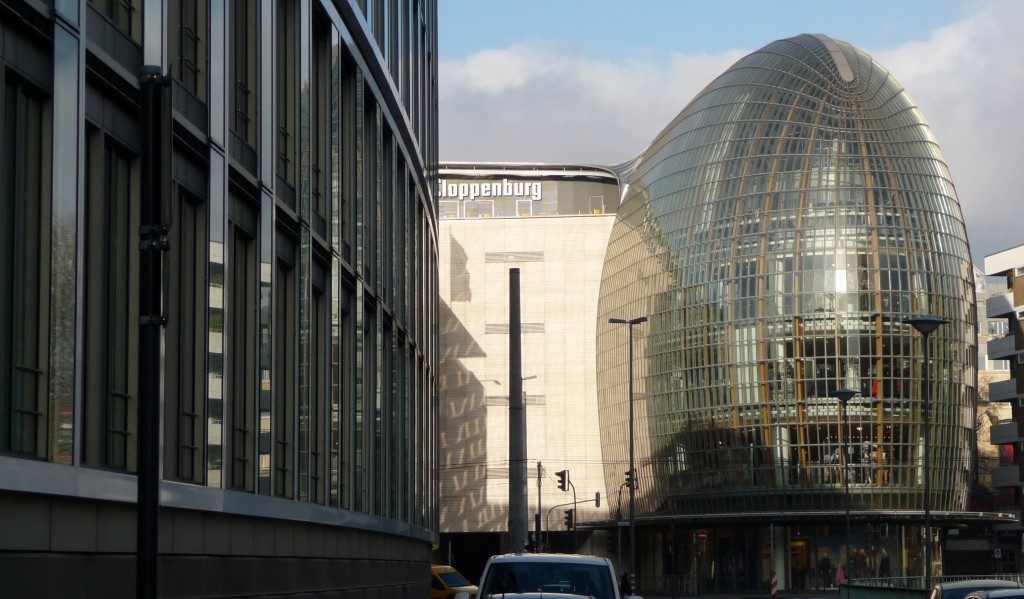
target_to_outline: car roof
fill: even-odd
[[[965,580],[942,583],[936,586],[941,590],[961,589],[968,588],[976,589],[995,588],[1021,588],[1021,585],[1015,581],[1010,580],[988,579],[978,579],[974,580]]]
[[[599,565],[605,565],[610,562],[605,558],[588,555],[564,554],[522,553],[520,554],[511,554],[497,555],[490,558],[491,562],[499,563],[514,562],[549,562],[572,563],[590,564]]]
[[[1007,598],[1005,599],[1024,597],[1020,588],[1013,588],[1009,589],[999,589],[986,592],[986,597],[990,599]]]

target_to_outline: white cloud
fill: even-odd
[[[516,46],[511,48],[482,51],[464,60],[440,63],[441,154],[444,160],[576,162],[610,164],[623,161],[640,152],[701,88],[747,52],[737,50],[715,55],[673,56],[663,64],[636,61],[616,62],[563,53],[553,50]]]
[[[570,162],[612,164],[629,159],[644,149],[655,136],[704,86],[750,50],[732,50],[717,54],[673,55],[663,60],[603,60],[546,48],[515,46],[482,51],[462,61],[442,61],[440,68],[441,157],[446,160]],[[1024,92],[1024,37],[1018,35],[1019,24],[1024,22],[1024,3],[1008,1],[979,3],[973,15],[934,32],[926,39],[886,48],[865,48],[906,86],[935,130],[953,174],[976,257],[1024,242],[1024,229],[1010,215],[1024,205],[1020,173],[1024,172],[1024,126],[1020,99]]]
[[[976,263],[981,263],[984,255],[1024,242],[1024,228],[1014,215],[1020,215],[1024,200],[1021,181],[1024,170],[1024,118],[1020,103],[1024,92],[1024,39],[1019,34],[1019,26],[1024,20],[1024,2],[994,2],[985,4],[972,16],[936,31],[927,39],[873,52],[874,58],[887,67],[911,94],[932,126],[949,166],[963,210]]]

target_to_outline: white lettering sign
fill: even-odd
[[[528,197],[534,200],[541,200],[541,182],[511,181],[503,179],[499,182],[465,182],[453,183],[441,178],[438,185],[438,197],[443,198],[450,198],[460,200],[468,199],[472,200],[482,197]]]

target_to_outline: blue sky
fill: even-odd
[[[737,60],[772,41],[802,33],[821,33],[849,42],[869,53],[905,86],[934,130],[957,188],[976,264],[987,254],[1024,243],[1024,228],[1006,214],[1017,214],[1024,203],[1024,127],[1020,105],[1024,92],[1024,37],[1019,34],[1024,19],[1024,0],[910,0],[714,2],[678,1],[440,0],[439,79],[440,156],[442,160],[614,164],[628,160],[642,151],[668,122],[705,86]]]
[[[823,33],[868,48],[887,47],[904,41],[925,39],[932,30],[953,23],[971,12],[973,3],[956,0],[864,0],[853,2],[818,0],[761,2],[741,1],[700,2],[676,0],[639,1],[519,0],[497,1],[439,0],[440,33],[438,49],[443,59],[462,59],[482,49],[515,45],[539,45],[583,53],[600,58],[654,57],[668,53],[713,53],[735,48],[756,49],[775,39],[802,33]]]

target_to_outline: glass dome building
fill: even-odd
[[[635,160],[619,168],[624,191],[607,252],[598,315],[598,386],[606,477],[609,490],[621,487],[628,464],[628,327],[607,321],[645,316],[649,321],[634,329],[637,491],[636,514],[641,527],[671,522],[702,529],[703,536],[686,537],[671,567],[674,572],[712,570],[734,564],[738,588],[759,588],[771,569],[785,574],[784,588],[825,588],[835,583],[835,565],[845,558],[843,519],[847,499],[855,521],[850,558],[861,575],[920,574],[923,564],[919,525],[923,514],[923,339],[905,320],[927,313],[949,321],[931,335],[931,509],[937,521],[961,519],[971,482],[976,394],[976,320],[972,268],[963,218],[952,180],[932,131],[908,91],[882,66],[850,44],[814,34],[773,42],[740,60],[705,88]],[[853,388],[845,428],[835,389]]]

